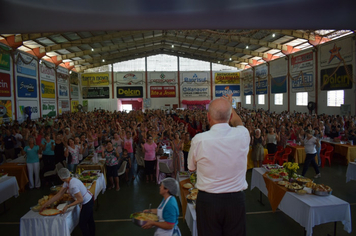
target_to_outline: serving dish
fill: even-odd
[[[332,193],[332,191],[327,192],[329,191],[320,191],[312,189],[312,193],[319,196],[330,196]]]
[[[133,213],[131,216],[133,223],[141,227],[147,223],[147,220],[159,221],[158,220],[158,216],[152,213],[136,212],[137,213]],[[148,218],[145,220],[143,219],[147,217]]]

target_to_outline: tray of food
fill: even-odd
[[[273,181],[278,182],[283,180],[284,179],[280,177],[279,173],[269,172],[268,174],[267,172],[267,177]]]
[[[63,212],[57,209],[44,209],[43,211],[39,212],[40,215],[45,216],[54,216],[59,214]]]
[[[179,174],[179,176],[185,177],[189,177],[189,175],[188,171],[180,171]]]
[[[300,195],[304,195],[308,192],[307,191],[302,189],[303,190],[296,190],[295,192]]]
[[[142,226],[146,224],[148,220],[154,221],[158,221],[158,217],[157,215],[152,213],[137,212],[132,214],[131,215],[131,216],[133,223],[141,227]]]
[[[285,186],[289,191],[296,192],[296,190],[302,190],[303,188],[303,186],[302,186],[297,183],[290,183]]]
[[[40,205],[36,205],[32,207],[30,207],[31,210],[35,212],[39,212],[42,206]]]
[[[262,165],[262,167],[269,171],[275,169],[283,169],[283,166],[281,166],[277,164],[264,164],[266,165]]]
[[[290,183],[287,181],[278,181],[277,184],[283,186],[285,186]]]
[[[308,178],[304,177],[300,177],[296,178],[297,183],[300,185],[304,186],[308,183],[312,182],[312,180]]]
[[[57,185],[59,186],[52,186],[50,189],[51,193],[56,193],[60,191],[62,187],[62,185]]]
[[[316,184],[312,189],[312,193],[319,196],[328,196],[332,194],[332,190],[329,186],[322,184]]]
[[[92,176],[96,176],[100,175],[101,171],[99,170],[83,170],[82,173],[83,176],[88,176],[86,175]]]
[[[183,188],[188,189],[195,187],[190,183],[185,183],[184,185],[183,183]]]

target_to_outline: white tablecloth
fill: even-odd
[[[297,222],[304,227],[308,236],[312,235],[314,226],[325,223],[341,221],[344,225],[344,230],[350,233],[352,229],[351,226],[351,215],[350,204],[332,195],[330,196],[322,197],[314,195],[303,195],[303,196],[287,191],[278,208]],[[267,196],[268,191],[265,186],[265,183],[262,175],[267,171],[263,168],[254,168],[252,173],[251,186],[251,190],[256,187]]]
[[[56,236],[69,236],[79,222],[80,210],[80,206],[76,205],[73,210],[61,215],[51,216],[43,216],[38,213],[31,210],[21,218],[20,223],[20,236],[49,236],[47,235]]]
[[[106,184],[105,179],[103,173],[101,173],[100,177],[96,180],[96,184],[95,191],[94,200],[96,200],[100,192],[102,192],[103,195],[106,190]]]
[[[187,205],[186,211],[185,218],[187,225],[190,230],[192,234],[192,236],[198,236],[197,226],[196,215],[196,211],[193,204],[189,203]]]
[[[2,177],[0,180],[0,204],[12,197],[15,196],[16,198],[19,194],[19,187],[17,182],[16,177],[12,176],[5,176],[7,177]]]
[[[167,163],[168,167],[169,165],[170,170],[173,170],[173,160],[169,158],[165,159],[160,159],[160,157],[157,157],[156,168],[156,176],[157,184],[160,184],[162,180],[162,178],[159,171],[159,164],[160,162]]]
[[[346,183],[350,181],[351,180],[356,180],[356,163],[354,162],[350,162],[348,165],[348,166],[346,174]]]

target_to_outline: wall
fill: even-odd
[[[270,105],[270,111],[280,113],[284,111],[288,110],[288,91],[287,86],[289,85],[288,80],[286,77],[287,76],[288,68],[288,59],[289,58],[285,57],[270,62],[269,65],[269,70],[270,74],[269,83],[270,97],[269,95]],[[275,95],[274,91],[277,93],[282,93],[283,95],[283,105],[275,105]],[[282,82],[285,81],[285,83]]]

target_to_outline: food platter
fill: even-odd
[[[63,212],[57,209],[46,209],[38,213],[41,215],[46,216],[54,216],[59,214]]]
[[[290,183],[287,181],[278,181],[277,184],[283,186],[285,186]]]
[[[147,223],[147,220],[158,221],[158,216],[152,213],[136,212],[137,213],[133,213],[131,216],[133,223],[141,227]]]
[[[302,177],[298,177],[296,180],[299,185],[305,186],[307,183],[312,182],[312,180],[308,178]]]
[[[183,188],[188,189],[193,188],[193,185],[190,183],[185,183],[184,185],[183,183]]]
[[[295,192],[297,190],[302,190],[303,188],[303,186],[302,186],[297,183],[290,183],[285,186],[289,191]]]
[[[267,165],[262,165],[262,167],[266,169],[268,171],[275,169],[283,169],[283,167],[277,164],[265,164]]]
[[[332,194],[332,190],[329,186],[322,184],[318,184],[314,186],[312,190],[312,193],[319,196],[328,196]]]
[[[40,208],[41,210],[41,205],[37,205],[29,208],[31,209],[31,210],[35,212],[39,212]]]
[[[186,177],[190,176],[188,175],[190,174],[186,171],[180,171],[179,174],[179,176]]]

